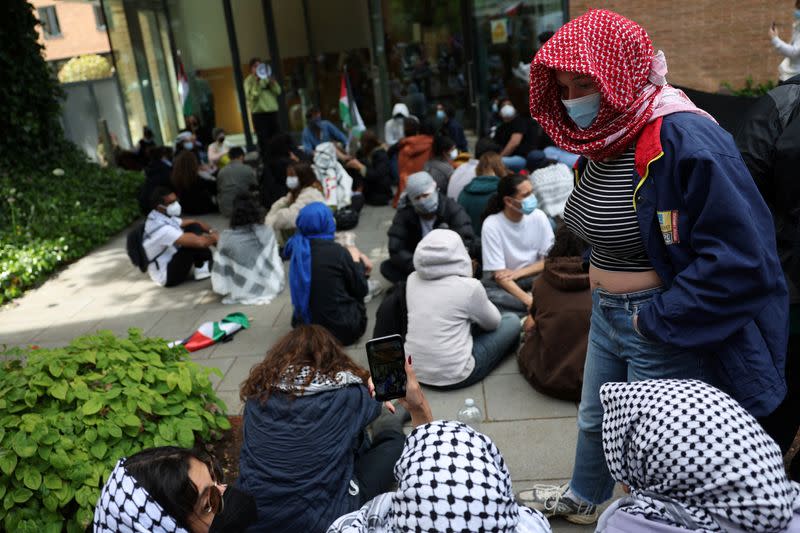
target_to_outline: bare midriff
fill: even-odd
[[[621,294],[637,292],[655,288],[662,286],[662,282],[655,270],[651,270],[638,272],[619,272],[603,270],[590,265],[589,274],[592,290],[599,288],[613,294]]]

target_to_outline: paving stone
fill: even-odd
[[[577,412],[574,403],[558,400],[544,395],[535,390],[520,373],[515,374],[504,374],[488,376],[483,382],[487,403],[487,415],[490,420],[518,420],[536,418],[550,418],[577,417]]]
[[[464,404],[467,398],[472,398],[483,413],[485,418],[486,412],[486,405],[482,382],[478,383],[469,387],[452,391],[444,391],[438,390],[428,387],[423,387],[425,395],[431,406],[432,412],[434,419],[445,419],[456,420],[458,412]]]
[[[99,321],[95,326],[96,330],[111,330],[116,336],[127,337],[128,329],[133,328],[138,328],[145,332],[154,328],[166,315],[166,311],[154,311],[117,315],[111,318],[106,318]]]
[[[289,330],[284,331],[266,327],[253,327],[253,328],[241,331],[236,334],[231,341],[224,343],[217,344],[213,352],[208,358],[212,359],[220,357],[237,356],[256,356],[263,359],[268,350],[274,343],[277,340]]]
[[[235,360],[228,370],[223,379],[217,388],[220,391],[238,391],[241,384],[247,377],[252,367],[263,360],[263,357],[249,356],[241,356],[235,358]]]
[[[68,344],[73,338],[96,331],[96,326],[100,320],[69,322],[51,325],[42,332],[33,337],[30,342],[39,345],[46,343],[61,343],[61,345]]]
[[[230,416],[243,414],[243,409],[244,405],[239,398],[239,393],[237,389],[236,391],[217,391],[216,394],[225,404],[226,408],[226,414]]]

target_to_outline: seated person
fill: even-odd
[[[457,201],[463,188],[476,176],[476,169],[479,161],[483,154],[490,152],[499,152],[501,148],[490,137],[484,137],[476,142],[474,158],[467,161],[456,168],[450,178],[446,192],[447,196]]]
[[[509,174],[508,169],[503,165],[501,157],[495,152],[486,152],[481,157],[475,171],[476,176],[462,191],[458,198],[458,202],[470,216],[476,235],[480,236],[483,222],[483,214],[492,195],[496,194],[500,178]]]
[[[302,161],[311,161],[313,154],[306,153],[302,148],[298,147],[290,134],[286,133],[277,133],[267,142],[266,151],[266,159],[262,168],[262,173],[260,177],[260,188],[263,205],[269,209],[277,200],[289,193],[286,185],[287,169],[293,162]]]
[[[314,202],[325,202],[321,186],[309,162],[299,161],[289,165],[287,169],[286,186],[289,191],[285,196],[273,203],[266,217],[265,224],[272,227],[279,236],[282,243],[292,235],[296,226],[296,219],[301,209]]]
[[[318,144],[314,151],[313,160],[313,169],[318,181],[321,185],[326,204],[333,209],[338,209],[349,206],[353,203],[353,179],[343,167],[337,158],[337,149],[333,143],[327,142]]]
[[[214,196],[216,192],[216,183],[200,176],[199,162],[194,152],[189,150],[184,150],[177,154],[174,159],[171,177],[171,184],[181,202],[184,213],[194,215],[215,212],[217,208],[214,202]]]
[[[402,430],[403,418],[400,414],[381,413],[381,404],[373,399],[370,374],[354,362],[323,326],[303,325],[285,335],[274,344],[262,362],[254,366],[240,389],[240,398],[245,403],[243,421],[244,438],[241,451],[239,486],[256,497],[259,519],[251,531],[290,531],[306,533],[323,533],[337,517],[355,510],[375,496],[390,489],[393,482],[393,467],[401,452],[405,438]],[[365,430],[371,422],[372,438],[367,438]]]
[[[554,244],[545,260],[543,273],[535,280],[533,288],[533,304],[524,325],[526,333],[525,340],[517,355],[520,371],[539,392],[564,400],[576,402],[581,398],[584,364],[587,350],[592,301],[588,272],[583,269],[583,257],[587,244],[573,233],[563,224],[556,232]]]
[[[222,304],[267,305],[284,289],[284,272],[283,263],[279,255],[277,241],[271,228],[263,224],[264,211],[251,193],[242,193],[234,201],[230,228],[221,232],[215,251],[211,278],[213,291],[223,296]]]
[[[95,533],[144,532],[207,533],[211,531],[242,531],[257,521],[256,505],[253,497],[234,486],[222,485],[219,468],[212,465],[210,460],[191,450],[169,446],[143,450],[129,457],[118,460],[102,490],[94,511],[93,522],[86,530]]]
[[[553,162],[552,163],[531,173],[530,180],[534,188],[541,210],[552,219],[562,219],[566,203],[574,188],[575,179],[572,169],[562,163]]]
[[[349,140],[345,134],[329,121],[322,119],[320,108],[312,107],[306,113],[307,124],[302,133],[302,145],[305,151],[312,154],[319,143],[330,142],[338,142],[345,146]],[[340,156],[343,158],[344,154],[339,152]]]
[[[417,376],[423,384],[451,389],[466,387],[482,380],[516,345],[519,339],[520,327],[519,317],[512,313],[501,314],[489,300],[481,282],[473,277],[472,263],[460,236],[451,230],[434,229],[421,240],[414,253],[415,270],[408,278],[406,289],[406,303],[408,311],[408,328],[405,345],[405,352],[413,355]]]
[[[648,380],[628,383],[605,383],[599,392],[603,408],[602,439],[607,465],[613,479],[622,484],[628,495],[612,503],[599,518],[597,532],[667,531],[671,532],[710,531],[740,532],[747,531],[800,532],[800,486],[787,479],[780,449],[759,424],[737,401],[710,385],[696,380]]]
[[[408,118],[411,116],[407,106],[403,103],[396,103],[393,108],[392,113],[392,118],[386,121],[384,131],[384,137],[387,145],[392,146],[401,140],[405,136],[404,131],[404,119]]]
[[[455,117],[455,112],[452,107],[439,103],[436,110],[436,118],[439,125],[439,134],[447,137],[453,140],[456,147],[460,152],[465,152],[468,150],[466,137],[463,126],[459,123]]]
[[[434,421],[428,404],[408,362],[407,364],[407,395],[400,402],[410,411],[414,428],[405,441],[400,458],[395,466],[396,490],[378,495],[359,509],[337,519],[328,529],[328,533],[378,533],[419,531],[446,532],[451,531],[523,533],[550,533],[551,529],[547,519],[539,512],[517,504],[510,475],[503,456],[491,439],[461,422],[440,420]]]
[[[544,258],[554,242],[553,229],[545,214],[536,208],[537,202],[531,183],[526,177],[518,175],[502,177],[498,185],[497,194],[491,198],[487,207],[482,228],[482,264],[484,277],[483,281],[490,299],[502,311],[513,311],[521,317],[527,314],[532,302],[531,291],[534,277],[544,270]]]
[[[425,235],[436,228],[451,229],[460,235],[466,249],[474,254],[477,247],[477,242],[468,215],[458,203],[436,190],[436,184],[427,172],[420,172],[409,177],[406,194],[394,217],[388,233],[389,240],[388,244],[389,258],[382,263],[380,269],[385,279],[393,283],[405,280],[414,269],[413,255],[417,245]]]
[[[140,189],[138,199],[141,212],[145,216],[151,209],[151,204],[150,202],[153,191],[158,187],[171,187],[171,176],[172,170],[171,151],[170,147],[160,146],[148,149],[149,163],[144,169],[145,181]]]
[[[416,119],[409,118],[404,121],[404,128],[405,136],[398,144],[398,165],[399,181],[393,204],[396,208],[400,197],[404,191],[409,175],[422,171],[426,162],[433,156],[433,136],[428,124],[421,125]]]
[[[217,200],[220,213],[229,219],[232,215],[234,199],[243,193],[257,194],[258,188],[258,182],[255,170],[244,162],[245,155],[243,149],[234,146],[229,152],[230,163],[220,170],[217,176]]]
[[[225,131],[221,128],[214,128],[212,133],[213,141],[209,144],[207,154],[209,164],[215,167],[220,168],[224,167],[227,162],[220,163],[224,156],[228,154],[230,147],[225,142]]]
[[[519,114],[510,100],[506,98],[502,100],[499,112],[502,122],[498,127],[494,135],[495,142],[501,146],[500,154],[503,158],[503,163],[514,172],[518,172],[526,167],[528,154],[537,147],[537,140],[539,127],[527,113]]]
[[[345,166],[356,170],[362,175],[363,183],[362,193],[367,204],[371,205],[386,206],[391,199],[393,194],[391,187],[391,174],[390,163],[386,148],[378,139],[373,130],[367,130],[362,133],[360,140],[360,157],[351,159]]]
[[[434,136],[432,157],[423,165],[423,170],[429,173],[433,178],[437,185],[438,190],[445,192],[447,188],[450,178],[454,171],[453,162],[458,155],[458,150],[451,138],[442,136]]]
[[[368,276],[372,268],[372,262],[354,246],[346,248],[334,241],[335,223],[331,210],[323,203],[317,202],[308,205],[301,210],[296,220],[297,230],[293,237],[286,243],[283,256],[290,258],[289,277],[292,303],[294,310],[292,324],[318,324],[324,326],[344,345],[351,345],[362,336],[366,328],[367,318],[364,300],[369,291]]]
[[[217,243],[218,235],[205,223],[189,219],[180,219],[182,208],[174,192],[168,189],[161,187],[154,190],[151,201],[152,209],[145,222],[142,246],[149,261],[148,273],[153,281],[162,286],[169,287],[177,286],[193,274],[195,279],[207,279],[210,275],[209,266],[212,256],[209,248]]]

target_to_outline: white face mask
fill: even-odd
[[[193,150],[194,147],[194,143],[190,142],[184,142],[183,144],[183,148],[190,151]]]
[[[449,153],[450,158],[454,160],[455,159],[457,158],[459,153],[457,148],[453,148]]]
[[[166,214],[172,217],[177,217],[181,215],[182,209],[180,204],[177,200],[166,207]]]
[[[515,116],[516,112],[514,106],[513,106],[509,104],[505,104],[500,110],[500,114],[502,118],[512,118]]]
[[[299,178],[296,176],[287,176],[286,181],[286,185],[288,189],[293,190],[299,187]]]

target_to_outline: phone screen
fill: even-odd
[[[406,391],[405,357],[402,337],[398,334],[367,341],[366,348],[370,371],[375,389],[375,398],[379,401],[386,401],[392,399],[405,397]]]

